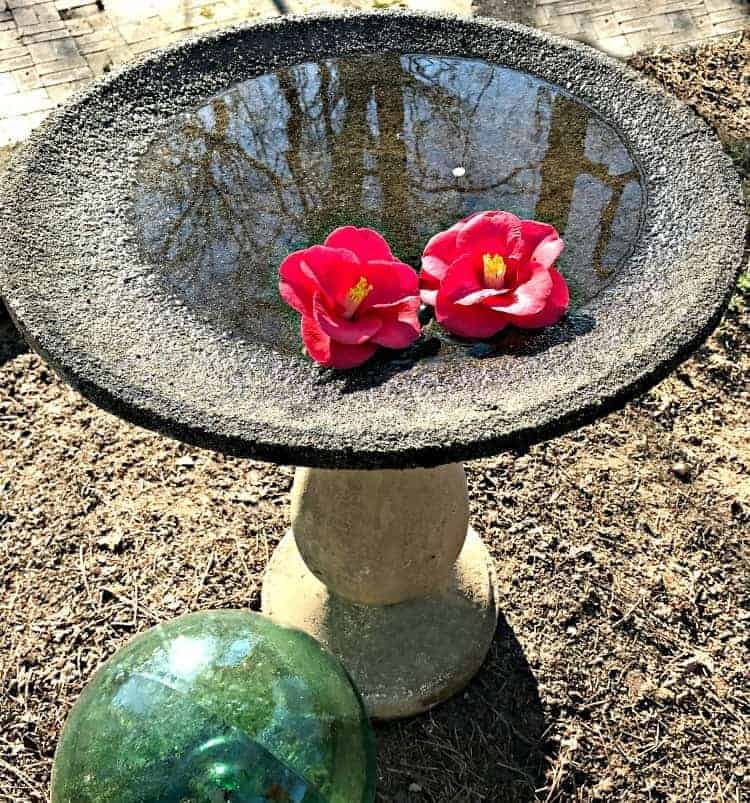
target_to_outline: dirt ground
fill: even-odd
[[[746,801],[750,784],[750,685],[747,674],[750,615],[750,277],[745,273],[725,320],[706,346],[655,390],[596,424],[528,451],[468,464],[474,525],[493,550],[501,583],[502,619],[492,651],[482,672],[464,693],[425,716],[378,727],[379,801],[457,803],[524,801]],[[259,585],[266,561],[285,528],[292,469],[230,459],[161,438],[101,412],[65,386],[39,358],[26,351],[9,323],[0,317],[0,737],[0,802],[45,801],[53,752],[66,713],[97,665],[138,631],[191,609],[259,606]],[[715,123],[741,167],[748,164],[748,39],[638,59],[636,66],[663,81]]]

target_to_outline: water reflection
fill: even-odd
[[[177,120],[142,159],[135,205],[144,253],[166,284],[189,306],[221,328],[280,349],[299,350],[296,315],[282,305],[277,292],[277,266],[287,252],[321,240],[331,228],[344,223],[373,226],[384,232],[401,258],[417,266],[422,247],[431,234],[475,210],[499,208],[554,223],[568,243],[561,266],[571,286],[575,305],[599,292],[628,253],[638,232],[642,195],[636,167],[615,131],[555,87],[528,75],[479,61],[419,55],[379,56],[354,57],[295,66],[242,83]]]

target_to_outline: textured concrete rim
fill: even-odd
[[[745,240],[746,219],[738,176],[711,129],[683,105],[623,65],[587,47],[520,26],[494,21],[388,12],[274,19],[187,41],[157,53],[97,83],[50,116],[12,164],[0,194],[0,250],[3,267],[0,291],[27,340],[75,387],[105,409],[176,438],[238,456],[321,467],[360,468],[427,466],[484,456],[550,438],[614,410],[664,377],[714,329],[734,288]],[[469,371],[403,371],[376,385],[315,384],[309,368],[230,340],[175,305],[149,278],[137,255],[126,211],[135,163],[156,132],[169,118],[234,83],[278,67],[320,57],[387,50],[476,57],[534,74],[570,92],[618,130],[644,175],[647,211],[638,244],[613,283],[583,308],[595,326],[579,331],[573,321],[561,341],[548,333],[535,338],[535,353],[474,361]],[[498,375],[513,379],[500,386]]]

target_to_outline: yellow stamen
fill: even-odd
[[[351,317],[363,301],[373,289],[373,287],[364,276],[361,276],[358,281],[347,293],[345,304],[345,314],[349,317]]]
[[[507,270],[507,266],[502,256],[498,254],[492,255],[486,252],[483,256],[483,273],[486,286],[499,289],[504,285],[504,277]]]

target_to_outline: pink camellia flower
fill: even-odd
[[[522,220],[509,212],[487,211],[473,214],[433,237],[424,248],[420,278],[422,302],[434,306],[437,321],[450,332],[466,338],[489,338],[510,324],[529,330],[555,324],[569,308],[569,293],[565,280],[553,266],[564,245],[554,226],[529,220]]]
[[[324,366],[342,369],[357,367],[371,357],[379,346],[398,349],[406,347],[419,337],[419,279],[414,269],[395,258],[384,238],[373,229],[346,226],[334,230],[322,245],[317,245],[290,254],[281,264],[279,288],[282,298],[302,315],[301,326],[302,339],[310,356]]]

